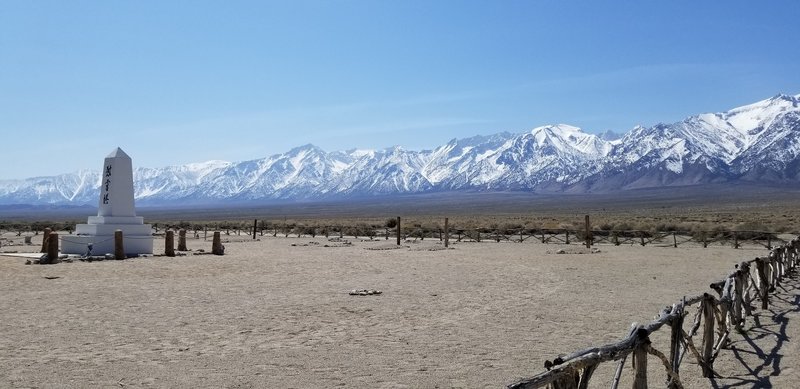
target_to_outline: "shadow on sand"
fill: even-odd
[[[780,375],[785,343],[791,340],[786,330],[789,323],[788,315],[800,312],[800,280],[797,271],[792,271],[769,297],[770,307],[766,310],[755,309],[752,324],[749,328],[732,338],[736,339],[723,352],[731,352],[737,363],[736,368],[732,370],[742,374],[737,374],[709,379],[712,388],[770,388],[775,387],[770,378]]]

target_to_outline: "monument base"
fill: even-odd
[[[115,252],[114,239],[116,230],[121,230],[123,234],[123,248],[126,255],[153,254],[153,240],[151,224],[115,224],[82,224],[76,225],[76,234],[64,236],[61,240],[62,244],[61,253],[84,255],[88,252],[88,245],[92,243],[92,256],[100,256]],[[104,220],[107,221],[130,221],[122,218],[109,218],[104,219],[120,219],[118,220]],[[90,222],[95,221],[95,217],[90,217]]]

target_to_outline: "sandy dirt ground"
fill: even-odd
[[[455,243],[446,250],[439,241],[406,242],[399,248],[391,241],[330,241],[324,238],[262,237],[256,242],[242,237],[229,237],[225,256],[191,255],[201,249],[210,251],[210,241],[188,239],[189,255],[172,258],[158,256],[117,261],[59,263],[55,265],[24,265],[25,258],[0,256],[0,388],[146,388],[150,387],[281,388],[339,387],[352,388],[497,388],[542,371],[544,360],[592,346],[615,342],[626,336],[633,322],[649,323],[664,306],[709,290],[708,283],[722,279],[738,262],[767,254],[764,248],[599,246],[595,254],[582,247],[535,243]],[[714,367],[722,378],[704,379],[690,357],[682,365],[681,376],[687,388],[728,387],[795,387],[800,380],[800,285],[796,278],[786,281],[772,300],[773,306],[747,322],[745,334],[735,334],[730,348],[722,352]],[[591,387],[609,387],[616,364],[608,362],[595,373]],[[663,387],[665,375],[658,359],[649,358],[650,387]],[[654,347],[668,354],[667,329],[652,336]],[[381,295],[351,296],[351,289],[377,289]],[[620,387],[629,387],[633,372],[628,364]],[[2,247],[22,251],[36,251],[36,238],[33,246]],[[163,241],[156,241],[157,252],[163,252]]]

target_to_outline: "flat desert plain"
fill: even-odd
[[[158,256],[120,261],[80,262],[26,266],[24,258],[0,255],[0,387],[21,388],[146,388],[150,387],[279,388],[339,387],[352,388],[498,388],[543,371],[543,361],[587,347],[612,343],[626,337],[632,322],[648,323],[666,305],[709,290],[708,283],[722,279],[741,261],[768,254],[765,248],[598,246],[594,253],[578,245],[500,242],[454,243],[446,250],[438,240],[405,242],[398,248],[392,240],[365,241],[351,238],[346,242],[306,237],[261,237],[257,240],[227,237],[225,256],[192,255],[211,248],[211,241],[188,239],[189,255],[171,258]],[[731,346],[722,352],[714,367],[722,378],[705,379],[690,355],[683,363],[680,376],[687,388],[728,387],[798,387],[800,359],[800,294],[796,277],[785,282],[771,299],[772,307],[747,321],[745,334],[733,334]],[[609,388],[617,363],[605,363],[594,375],[591,386]],[[651,387],[663,387],[665,375],[660,361],[651,356],[648,363]],[[651,336],[655,348],[668,354],[667,329]],[[380,289],[381,295],[351,296],[352,289]],[[630,387],[633,370],[627,363],[620,387]],[[36,239],[31,246],[2,247],[8,249],[37,251]],[[163,252],[163,240],[156,240],[156,253]]]

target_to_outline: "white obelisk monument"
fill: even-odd
[[[78,224],[74,235],[65,236],[62,240],[62,254],[86,254],[91,244],[91,255],[101,256],[107,253],[114,253],[114,235],[116,230],[121,230],[123,234],[123,247],[126,255],[133,256],[140,254],[153,254],[153,238],[150,224],[144,224],[143,218],[135,215],[132,162],[130,158],[122,149],[118,148],[105,158],[101,175],[101,182],[98,215],[88,217],[88,224]]]

